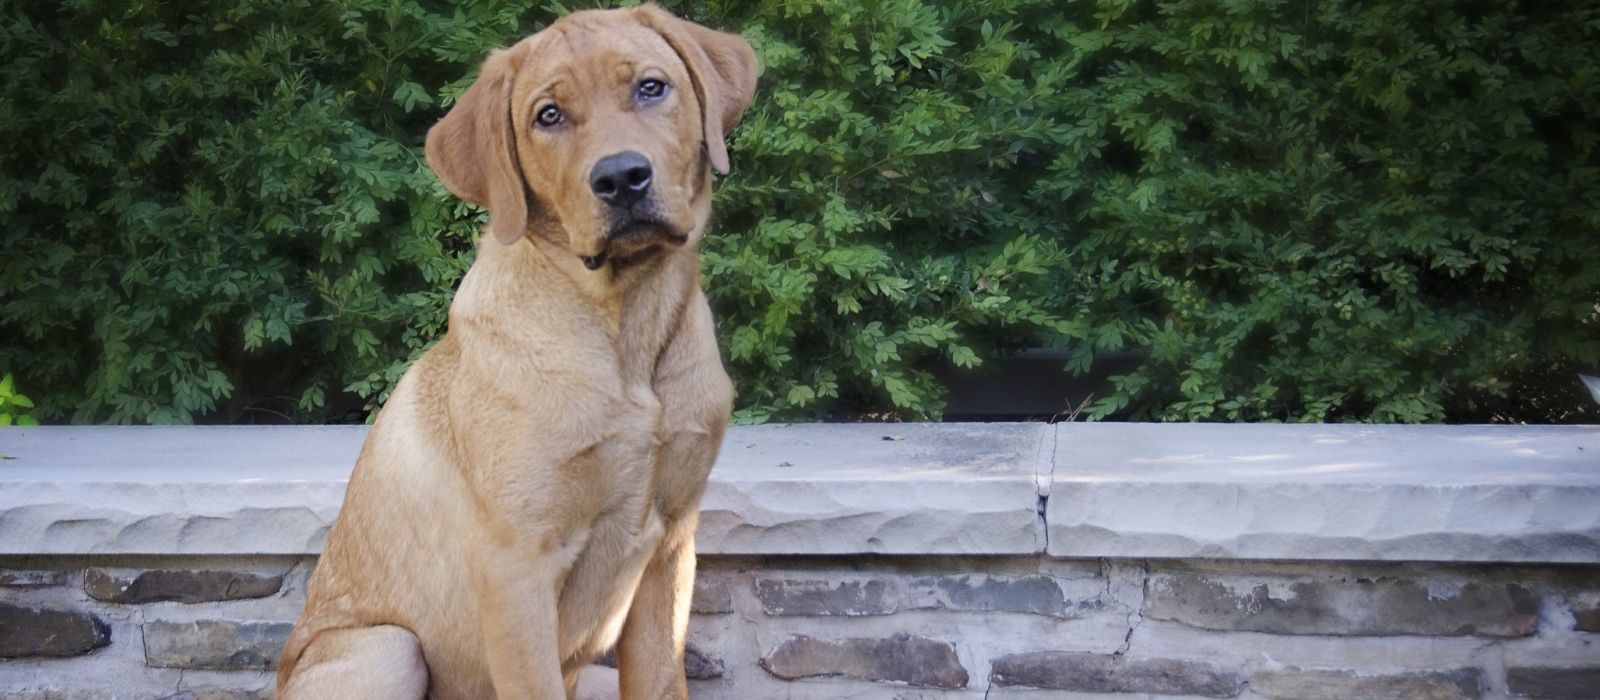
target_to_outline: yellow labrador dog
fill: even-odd
[[[577,12],[487,59],[476,82],[427,137],[426,160],[450,191],[491,211],[488,231],[451,307],[448,334],[407,372],[371,430],[351,478],[343,509],[310,583],[307,606],[279,660],[279,700],[405,699],[464,700],[548,700],[575,697],[580,669],[614,645],[622,698],[686,698],[682,659],[695,560],[693,538],[700,500],[729,416],[733,391],[721,364],[708,305],[698,285],[696,248],[710,214],[712,171],[729,168],[723,140],[753,96],[758,66],[745,40],[677,19],[655,5],[629,9]]]

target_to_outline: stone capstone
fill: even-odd
[[[1600,697],[1600,666],[1571,668],[1553,667],[1518,666],[1507,669],[1506,680],[1508,692],[1515,696],[1539,698],[1543,700],[1592,700]]]
[[[230,670],[239,669],[265,670],[273,668],[292,629],[292,623],[254,620],[200,620],[191,622],[152,621],[144,624],[144,643],[147,666],[168,668]]]
[[[1228,698],[1237,696],[1242,688],[1238,674],[1207,663],[1172,659],[1129,659],[1120,655],[1106,655],[1075,652],[1048,651],[1004,656],[994,660],[991,669],[991,682],[1002,687],[1021,686],[1034,688],[1092,693],[1138,693]]]
[[[1401,578],[1305,578],[1178,572],[1152,575],[1143,615],[1149,619],[1171,621],[1210,630],[1300,635],[1396,636],[1401,635],[1511,637],[1530,635],[1538,628],[1539,600],[1531,589],[1516,583],[1469,582],[1454,586]]]
[[[110,630],[106,623],[91,613],[0,603],[0,658],[31,657],[64,657],[84,655],[109,644],[111,640]]]
[[[756,579],[756,594],[766,614],[776,616],[863,616],[892,614],[899,609],[899,589],[893,579],[862,579],[838,581],[761,577]]]
[[[27,588],[49,587],[66,585],[68,581],[67,572],[58,570],[9,570],[0,572],[0,587]]]
[[[1039,475],[1047,472],[1050,454],[1042,449],[1053,428],[1042,424],[828,424],[733,426],[728,430],[703,498],[696,536],[696,551],[707,555],[870,554],[964,555],[1033,554],[1042,552],[1045,542],[1043,523],[1039,517]]]
[[[1516,562],[1592,564],[1600,559],[1600,426],[1165,424],[1064,422],[1058,425],[1047,505],[1048,555],[1065,558],[1239,559],[1268,560]]]
[[[817,676],[836,676],[882,682],[903,683],[915,686],[946,688],[965,688],[969,679],[967,670],[962,666],[951,643],[943,641],[900,633],[887,638],[857,638],[826,640],[797,635],[782,642],[758,662],[772,676],[787,680]]]
[[[1600,471],[1592,467],[1600,445],[1598,426],[1397,426],[1029,423],[987,424],[732,426],[704,494],[696,542],[703,555],[959,555],[1046,554],[1062,558],[1591,563],[1600,560]],[[49,426],[11,429],[6,436],[7,467],[0,471],[0,555],[305,555],[321,551],[368,429],[364,426],[139,428],[110,426]]]
[[[1481,673],[1476,669],[1458,669],[1445,671],[1404,673],[1383,675],[1360,675],[1353,671],[1333,670],[1265,670],[1255,673],[1250,679],[1249,687],[1255,694],[1278,700],[1347,700],[1353,698],[1364,700],[1476,700],[1482,696]]]
[[[113,603],[136,604],[173,601],[190,604],[265,597],[279,592],[284,578],[283,574],[268,576],[254,573],[225,571],[141,570],[90,568],[85,571],[84,589],[94,599]]]

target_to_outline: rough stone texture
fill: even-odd
[[[58,570],[17,570],[13,571],[0,571],[0,587],[19,588],[28,588],[62,586],[67,584],[69,579],[67,572]]]
[[[1049,554],[1066,557],[1226,558],[1297,560],[1433,561],[1594,563],[1600,556],[1600,426],[1450,426],[1066,423],[1059,425],[1047,513]]]
[[[1065,557],[1577,563],[1600,562],[1600,426],[1360,426],[1071,424],[984,424],[739,426],[730,428],[704,500],[697,549],[707,555],[830,554],[1023,554],[1043,551]],[[40,427],[7,431],[8,467],[0,473],[0,554],[306,554],[320,551],[367,428],[366,427],[224,428]],[[1043,520],[1037,512],[1041,496],[1050,496]]]
[[[964,574],[910,580],[911,607],[932,608],[963,612],[1002,612],[1025,613],[1066,618],[1077,618],[1107,609],[1105,581],[1099,578],[1077,581],[1071,597],[1063,588],[1063,582],[1048,575],[1000,576],[981,574]]]
[[[767,614],[777,616],[821,616],[830,615],[859,616],[892,614],[899,609],[899,592],[895,581],[888,579],[863,579],[838,581],[760,577],[756,579],[756,594]]]
[[[691,612],[702,614],[724,614],[734,612],[731,594],[724,580],[709,580],[703,577],[697,577],[694,586],[691,599]]]
[[[1507,669],[1506,679],[1507,689],[1512,695],[1539,698],[1543,700],[1592,700],[1600,697],[1600,666],[1575,668],[1520,666]]]
[[[173,601],[190,604],[265,597],[279,592],[284,575],[266,576],[254,573],[229,571],[143,570],[88,568],[84,576],[84,589],[91,597],[108,602],[130,604]]]
[[[1572,606],[1572,612],[1574,619],[1574,627],[1575,631],[1592,632],[1600,632],[1600,603],[1579,603]]]
[[[696,540],[702,554],[858,554],[992,554],[1040,552],[1045,547],[1044,530],[1038,515],[1039,473],[1047,471],[1049,426],[1038,424],[805,424],[730,427],[705,495]]]
[[[1001,612],[1034,614],[1075,620],[1107,610],[1115,604],[1108,600],[1107,582],[1102,576],[1063,580],[1043,574],[1003,575],[980,573],[941,576],[901,578],[889,575],[836,575],[821,579],[813,574],[770,574],[755,577],[755,592],[766,614],[777,616],[859,616],[886,615],[909,610],[939,610],[984,613]]]
[[[254,620],[217,620],[187,622],[151,621],[144,624],[144,639],[146,662],[153,667],[220,670],[247,669],[273,669],[292,628],[292,623]]]
[[[8,453],[15,457],[0,474],[0,554],[298,554],[319,553],[342,502],[345,484],[368,428],[364,426],[303,427],[290,429],[253,427],[181,427],[159,428],[98,426],[21,428],[7,434]]]
[[[721,658],[703,651],[692,642],[685,645],[684,665],[685,677],[691,680],[706,680],[720,678],[725,671],[725,664]],[[614,652],[609,651],[594,661],[595,664],[611,668],[617,668],[617,662]]]
[[[685,649],[684,663],[686,679],[695,680],[702,680],[722,677],[725,670],[724,664],[721,658],[706,653],[689,643]]]
[[[1532,634],[1537,629],[1540,602],[1532,590],[1516,583],[1469,582],[1456,586],[1409,579],[1313,578],[1227,575],[1187,572],[1153,574],[1143,614],[1147,618],[1172,621],[1211,630],[1264,632],[1273,634],[1390,636],[1399,635],[1512,637]]]
[[[1095,693],[1145,693],[1226,698],[1238,695],[1241,685],[1238,674],[1207,663],[1170,659],[1129,659],[1123,656],[1051,651],[1003,656],[992,661],[991,681],[998,686],[1023,686],[1046,689]]]
[[[54,687],[10,691],[0,690],[0,700],[117,700],[118,696],[109,689],[89,689],[85,688],[65,689]]]
[[[321,552],[367,429],[363,426],[154,428],[46,427],[9,430],[7,469],[0,473],[0,554],[300,554]],[[1044,549],[1044,529],[1037,512],[1040,473],[1047,473],[1049,425],[1037,424],[861,425],[734,426],[730,428],[703,502],[696,550],[707,555],[812,553],[971,554],[1037,553]]]
[[[969,680],[967,672],[958,659],[953,645],[947,642],[901,633],[888,638],[855,638],[825,641],[798,634],[784,641],[760,660],[760,665],[772,675],[785,680],[817,676],[841,676],[866,680],[903,683],[915,686],[946,688],[964,688]]]
[[[111,643],[110,629],[101,619],[89,613],[0,603],[0,658],[33,657],[66,657],[86,654]]]
[[[203,688],[186,690],[165,697],[160,700],[273,700],[275,693],[272,687],[250,690],[219,688]]]
[[[1116,693],[1006,685],[1009,659],[991,676],[996,660],[1045,648],[1073,653],[1103,665],[1118,652],[1134,672],[1153,659],[1209,663],[1222,678],[1209,690],[1222,696],[1247,679],[1234,700],[1333,697],[1353,699],[1460,697],[1451,669],[1479,672],[1484,690],[1475,700],[1519,700],[1506,690],[1507,668],[1553,667],[1567,671],[1519,671],[1511,676],[1527,690],[1570,692],[1548,686],[1574,670],[1595,667],[1600,635],[1573,631],[1573,611],[1594,604],[1600,567],[1470,566],[1370,563],[1067,561],[1029,555],[1006,557],[821,557],[705,558],[698,569],[702,589],[726,591],[733,613],[692,615],[685,666],[693,700],[838,700],[1055,700],[1195,698],[1199,695],[1131,691]],[[8,693],[39,700],[39,689],[58,689],[55,700],[159,700],[188,690],[199,700],[266,700],[252,694],[271,683],[271,670],[194,670],[148,666],[142,627],[152,622],[229,619],[291,621],[296,613],[311,559],[170,557],[0,558],[0,569],[35,570],[55,565],[79,585],[85,568],[257,571],[290,571],[280,595],[216,603],[127,605],[88,600],[80,586],[0,589],[0,601],[93,612],[109,624],[113,644],[84,657],[0,659],[0,700]],[[1148,585],[1176,573],[1194,573],[1251,584],[1268,584],[1270,595],[1284,597],[1296,581],[1419,581],[1443,598],[1470,581],[1520,584],[1540,597],[1540,626],[1531,637],[1291,635],[1213,630],[1142,616]],[[955,661],[973,675],[964,688],[913,687],[902,681],[869,681],[868,662],[842,639],[882,640],[896,633],[953,643]],[[756,593],[757,578],[843,583],[877,581],[897,591],[899,610],[891,615],[768,615]],[[788,681],[760,668],[760,656],[797,635],[833,641],[839,656],[855,660],[858,676],[817,676]],[[1140,687],[1126,668],[1110,680],[1092,675],[1078,688]],[[1068,616],[1040,614],[1056,600],[1044,579],[1060,588]],[[1078,617],[1077,601],[1105,604]],[[1168,677],[1197,670],[1180,662]],[[1565,680],[1582,691],[1583,677]]]
[[[94,688],[86,687],[65,688],[53,687],[12,691],[0,690],[0,700],[273,700],[275,694],[274,687],[268,686],[254,689],[214,687],[187,689],[172,694],[169,687],[166,691],[129,692],[127,687]]]
[[[1249,686],[1254,693],[1276,700],[1348,700],[1354,698],[1362,700],[1476,700],[1482,696],[1482,675],[1477,669],[1467,668],[1444,671],[1403,673],[1382,675],[1364,675],[1345,670],[1263,670],[1251,675]]]
[[[1511,699],[1506,687],[1599,697],[1586,689],[1600,636],[1585,630],[1600,604],[1600,559],[1594,519],[1600,458],[1571,459],[1600,429],[1451,426],[1417,430],[1384,426],[1131,426],[1103,434],[1084,426],[893,426],[733,428],[713,477],[701,542],[703,576],[694,598],[689,638],[726,672],[691,684],[694,700],[985,700],[1087,700],[1108,694],[991,684],[994,660],[1041,649],[1126,658],[1203,661],[1227,672],[1337,668],[1365,676],[1391,676],[1470,666],[1482,674],[1483,700]],[[5,452],[29,451],[0,470],[0,570],[26,572],[43,586],[0,585],[5,603],[95,613],[109,626],[112,644],[78,658],[17,658],[0,661],[0,696],[55,691],[51,700],[156,700],[189,689],[247,698],[272,680],[265,670],[190,670],[146,665],[145,621],[245,620],[293,621],[314,553],[336,513],[344,478],[366,429],[54,429],[7,432]],[[1306,620],[1355,633],[1420,624],[1407,614],[1482,626],[1484,616],[1525,637],[1223,632],[1153,616],[1171,573],[1198,572],[1229,590],[1217,605],[1264,600],[1249,625],[1297,627]],[[87,567],[273,573],[279,564],[295,566],[276,596],[213,603],[128,605],[87,599],[82,585]],[[904,681],[872,681],[870,656],[853,653],[848,639],[884,642],[895,634],[952,642],[956,664],[980,675],[963,688],[911,687]],[[881,581],[888,615],[769,615],[754,583],[761,579],[827,581],[829,595],[846,582]],[[762,653],[800,635],[823,641],[862,674],[785,680],[758,668]],[[1314,581],[1322,609],[1293,588]],[[1129,692],[1117,697],[1175,697],[1164,693]],[[870,602],[864,582],[860,598],[832,611]],[[1268,698],[1248,686],[1236,698]],[[1461,598],[1480,609],[1457,615]],[[1507,618],[1482,611],[1510,608]]]

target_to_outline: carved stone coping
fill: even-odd
[[[697,547],[703,555],[1045,555],[1064,558],[1174,558],[1561,563],[1600,563],[1600,426],[1438,426],[968,423],[768,425],[730,428],[704,500]],[[320,552],[367,429],[359,427],[57,427],[0,429],[0,489],[0,554],[304,554]]]

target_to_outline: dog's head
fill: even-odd
[[[753,51],[742,38],[680,20],[652,4],[629,9],[577,12],[487,59],[477,80],[427,136],[426,161],[451,192],[490,210],[490,230],[502,244],[516,243],[531,228],[597,269],[609,257],[630,256],[659,246],[685,243],[699,234],[709,210],[709,167],[725,174],[729,166],[724,139],[754,95],[757,67]]]

